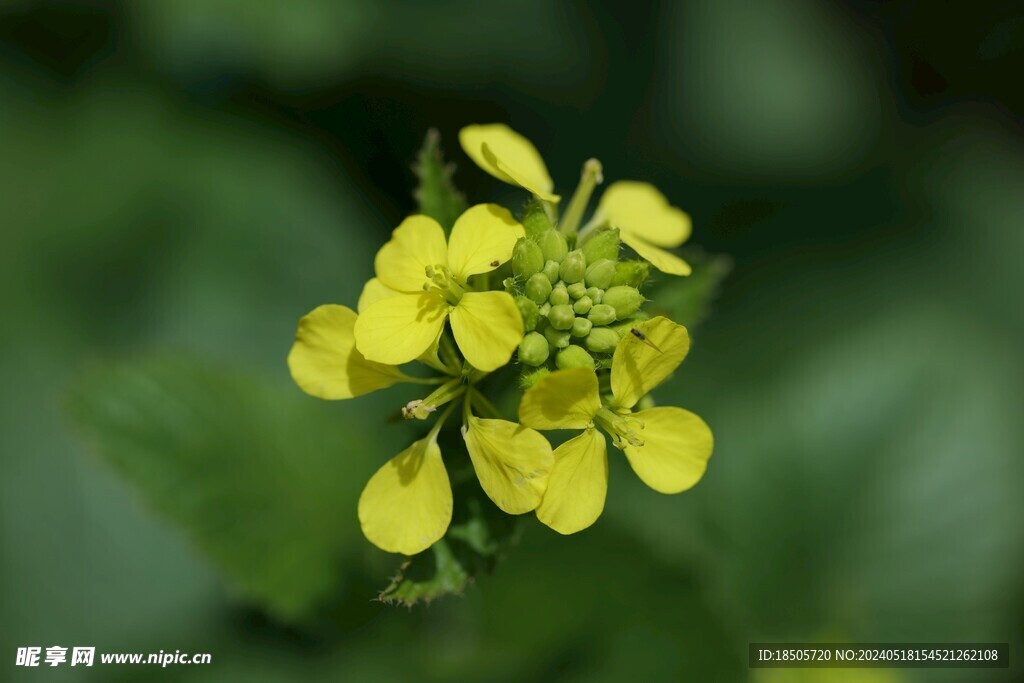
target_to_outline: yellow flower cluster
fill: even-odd
[[[631,305],[628,313],[606,304],[608,321],[619,321],[609,348],[610,368],[598,366],[577,346],[590,365],[543,372],[522,397],[518,423],[503,419],[482,390],[483,379],[511,364],[524,339],[523,283],[506,276],[515,250],[532,238],[508,210],[491,203],[472,206],[458,218],[447,237],[441,225],[425,215],[413,215],[401,223],[375,257],[375,277],[365,284],[356,311],[341,305],[322,305],[301,319],[288,362],[293,379],[307,394],[327,400],[349,399],[402,382],[436,387],[429,395],[402,408],[406,418],[436,419],[427,435],[383,465],[366,484],[357,508],[364,535],[382,550],[410,555],[422,552],[445,535],[452,518],[452,489],[437,438],[458,405],[463,441],[482,489],[500,510],[515,515],[535,511],[541,522],[563,534],[575,533],[593,524],[603,511],[608,475],[606,441],[599,429],[610,435],[641,480],[657,491],[677,494],[700,480],[712,451],[712,432],[699,417],[677,407],[655,407],[633,412],[639,402],[678,367],[690,347],[686,329],[661,316],[648,320]],[[575,312],[587,312],[604,289],[595,287],[587,297],[584,275],[566,276],[567,262],[584,267],[584,243],[598,233],[616,231],[619,238],[642,259],[667,274],[688,275],[691,267],[667,249],[680,245],[690,235],[690,219],[647,183],[619,182],[609,186],[588,224],[578,227],[592,190],[600,181],[600,165],[591,160],[561,222],[556,219],[560,199],[541,156],[529,141],[502,124],[467,126],[459,137],[467,156],[495,178],[526,189],[541,203],[564,243],[579,249],[578,261],[554,262],[552,280],[564,288],[563,276],[577,282]],[[583,430],[554,450],[538,430]],[[432,378],[409,374],[397,367],[416,360],[436,371]],[[606,258],[602,278],[612,281],[615,262]],[[551,316],[550,283],[543,289],[545,313]],[[533,311],[529,330],[537,326],[536,304],[527,302]],[[569,310],[567,325],[579,325]],[[543,272],[540,261],[532,274]]]

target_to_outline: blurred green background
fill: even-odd
[[[717,0],[657,3],[184,0],[106,2],[9,0],[0,7],[0,351],[0,488],[0,678],[7,680],[306,680],[399,681],[838,680],[831,671],[750,673],[745,648],[751,640],[1011,641],[1011,670],[861,672],[857,681],[1019,681],[1024,610],[1022,287],[1024,283],[1023,10],[1018,2],[843,2]],[[522,539],[498,569],[454,597],[408,610],[371,601],[398,563],[362,540],[354,504],[367,477],[416,433],[414,425],[385,425],[379,416],[415,395],[401,388],[345,404],[317,402],[293,387],[284,362],[299,317],[322,302],[354,303],[378,245],[414,206],[410,165],[427,129],[435,125],[468,198],[520,204],[523,196],[474,168],[454,143],[459,126],[505,121],[538,144],[563,194],[572,189],[584,158],[601,158],[607,179],[647,179],[694,217],[694,243],[734,264],[682,370],[659,394],[702,415],[716,432],[716,450],[704,481],[690,493],[666,498],[645,488],[614,451],[607,511],[593,529],[566,539],[525,518]],[[210,667],[16,670],[15,649],[27,645],[93,645],[103,652],[212,652]]]

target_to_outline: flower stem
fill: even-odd
[[[594,189],[598,183],[603,182],[601,163],[596,159],[591,158],[585,162],[582,169],[580,181],[572,197],[558,229],[567,237],[575,235]]]

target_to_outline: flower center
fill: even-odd
[[[457,305],[466,291],[456,280],[449,268],[443,265],[434,265],[425,267],[425,274],[428,279],[424,285],[424,290],[428,292],[438,292],[452,305]]]
[[[606,407],[602,407],[595,416],[594,421],[612,436],[615,446],[621,450],[627,445],[641,447],[645,443],[638,433],[644,429],[644,423],[629,414],[625,415],[618,414]]]

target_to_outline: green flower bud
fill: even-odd
[[[610,229],[600,231],[592,235],[584,244],[582,248],[585,257],[588,263],[594,263],[603,259],[607,259],[615,262],[618,258],[620,244],[619,233],[619,229]]]
[[[563,304],[559,305],[553,305],[547,316],[551,326],[557,330],[568,330],[572,328],[575,317],[575,315],[570,305]]]
[[[577,317],[574,321],[571,330],[572,337],[585,337],[592,331],[592,323],[585,318]]]
[[[594,287],[602,289],[609,287],[616,273],[616,264],[612,261],[608,259],[602,259],[596,262],[592,262],[586,271],[585,279],[587,287]]]
[[[616,315],[616,319],[622,320],[631,316],[637,311],[644,302],[644,298],[636,288],[627,286],[614,286],[605,291],[603,299],[603,305],[608,305],[615,309]]]
[[[568,285],[567,290],[572,300],[578,300],[585,296],[587,290],[586,285],[580,282],[579,282]]]
[[[568,253],[560,265],[560,278],[567,283],[575,283],[583,281],[586,270],[586,260],[581,250],[575,250]]]
[[[525,391],[536,385],[537,383],[551,372],[547,367],[541,367],[528,371],[524,371],[519,380],[521,388]]]
[[[540,318],[538,321],[538,327],[542,326],[546,322],[548,313],[549,313],[551,308],[551,303],[545,302],[539,306],[538,310]]]
[[[534,197],[527,204],[523,218],[521,222],[528,237],[536,241],[546,232],[553,229],[554,227],[542,203]]]
[[[615,321],[616,315],[616,310],[611,306],[604,304],[599,304],[592,307],[588,313],[587,319],[597,326],[607,325]]]
[[[528,331],[535,329],[539,316],[539,312],[537,304],[532,300],[524,296],[515,296],[515,301],[523,320],[525,330]]]
[[[616,286],[623,285],[635,287],[639,287],[646,281],[650,271],[650,265],[645,261],[627,261],[616,264],[616,272],[611,284]]]
[[[513,272],[517,275],[526,279],[530,277],[541,270],[545,263],[543,255],[539,246],[529,239],[524,237],[519,239],[514,246],[512,257],[512,262]]]
[[[547,341],[554,347],[560,349],[565,348],[570,345],[571,337],[569,330],[556,330],[553,326],[549,326],[543,333]]]
[[[518,356],[520,361],[526,365],[533,366],[539,366],[546,362],[550,353],[548,341],[542,334],[535,332],[530,332],[524,336],[519,346]]]
[[[549,230],[542,234],[538,242],[546,260],[552,260],[560,263],[568,253],[568,246],[565,238],[561,233],[556,230]]]
[[[555,363],[558,369],[568,369],[584,367],[595,370],[595,362],[592,356],[585,350],[581,347],[576,345],[572,345],[560,350],[556,356]]]
[[[604,291],[603,289],[596,287],[590,287],[587,291],[587,295],[591,300],[593,304],[598,304],[602,303]]]
[[[565,285],[560,282],[554,286],[547,300],[554,306],[568,304],[570,300],[570,296]]]
[[[530,277],[526,284],[525,289],[526,296],[539,304],[546,302],[551,292],[552,288],[551,283],[543,273],[537,273]]]
[[[559,281],[559,269],[560,271],[559,263],[554,261],[547,261],[542,271],[549,281],[550,284],[554,284]]]
[[[592,309],[592,300],[587,295],[577,300],[573,305],[573,309],[576,314],[581,316],[586,314]]]
[[[595,353],[609,353],[613,351],[620,340],[620,336],[614,330],[604,327],[598,327],[593,329],[584,341],[586,348]]]

